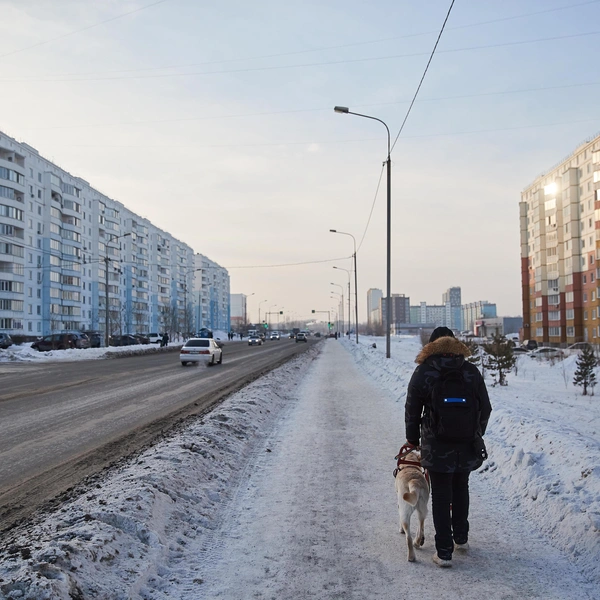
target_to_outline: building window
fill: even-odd
[[[548,331],[549,335],[554,337],[562,335],[561,334],[561,328],[559,327],[549,327]]]
[[[569,320],[573,320],[574,318],[574,309],[567,309],[566,312],[566,319]]]
[[[574,337],[575,333],[575,328],[573,327],[567,327],[566,330],[567,337]]]
[[[587,322],[588,318],[588,311],[585,311],[583,312],[584,320],[586,320]]]
[[[543,327],[541,328],[536,328],[536,337],[543,337]]]

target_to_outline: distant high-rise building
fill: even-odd
[[[475,328],[477,321],[489,318],[494,318],[497,316],[496,305],[487,301],[479,301],[466,304],[462,307],[462,321],[464,328],[472,332],[475,332]]]
[[[382,290],[377,288],[370,288],[367,292],[367,323],[368,327],[381,325],[380,301],[383,297]]]
[[[442,301],[446,308],[446,326],[455,330],[462,330],[461,290],[461,287],[452,287],[442,294]]]
[[[405,296],[404,294],[392,294],[391,301],[391,317],[392,325],[410,324],[410,298]],[[385,327],[387,323],[387,297],[382,297],[380,300],[380,311],[382,323]]]
[[[238,330],[247,324],[247,295],[240,293],[230,294],[230,320],[232,329]]]

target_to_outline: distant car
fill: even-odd
[[[213,338],[213,332],[205,327],[200,329],[198,333],[197,338]]]
[[[530,351],[523,347],[514,347],[512,350],[514,355],[523,355],[530,354]]]
[[[122,346],[139,345],[140,341],[134,336],[130,334],[126,334],[118,336],[111,336],[109,340],[109,346]]]
[[[578,355],[582,354],[583,350],[587,348],[593,351],[594,349],[592,345],[588,342],[579,342],[567,347],[564,351],[565,356]]]
[[[304,342],[307,343],[307,336],[305,332],[300,332],[296,334],[296,343],[300,342]]]
[[[248,345],[252,346],[256,345],[259,346],[263,344],[263,342],[261,338],[257,335],[251,335],[248,339]]]
[[[0,349],[6,349],[10,347],[13,343],[12,339],[9,334],[5,333],[0,333]]]
[[[538,342],[535,340],[524,340],[523,343],[523,347],[524,347],[529,350],[534,350],[538,348]]]
[[[189,338],[180,351],[180,359],[182,366],[186,366],[190,363],[204,363],[210,366],[217,364],[222,364],[223,358],[223,352],[215,340],[211,338]]]
[[[149,336],[145,334],[133,334],[133,336],[137,339],[139,344],[149,344],[150,342]]]
[[[269,337],[270,340],[280,340],[280,333],[277,331],[272,331]]]
[[[530,352],[530,356],[535,359],[548,360],[562,360],[565,355],[561,349],[548,347],[540,347]]]
[[[81,349],[85,349],[90,347],[90,340],[85,336],[80,333],[64,333],[60,334],[52,334],[44,337],[32,344],[31,348],[35,349],[42,352],[54,350],[60,350],[76,348]]]
[[[101,348],[103,340],[103,336],[100,332],[96,331],[84,331],[85,334],[89,340],[91,348]]]
[[[160,333],[149,333],[147,335],[149,339],[149,343],[153,344],[156,343],[160,343],[162,339],[162,334]]]
[[[266,340],[266,335],[264,331],[260,331],[259,333],[258,331],[258,335],[263,342],[267,341]]]

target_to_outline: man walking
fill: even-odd
[[[421,447],[421,463],[429,472],[430,477],[436,552],[432,560],[441,567],[451,567],[453,550],[467,553],[468,548],[469,478],[470,472],[479,468],[487,456],[482,439],[492,410],[484,380],[476,366],[464,359],[471,354],[467,347],[455,338],[451,330],[445,327],[437,327],[416,359],[418,364],[409,383],[405,407],[406,440],[408,444]]]

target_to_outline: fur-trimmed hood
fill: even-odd
[[[467,346],[455,338],[453,337],[441,337],[429,343],[424,346],[414,361],[418,364],[423,364],[428,357],[435,355],[447,354],[459,355],[466,357],[472,355]]]

